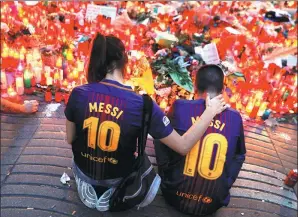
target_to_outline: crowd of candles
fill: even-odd
[[[42,28],[48,13],[44,6],[34,9],[35,6],[27,7],[25,4],[21,9],[9,4],[1,5],[2,12],[1,21],[11,25],[10,26],[17,25],[13,17],[17,17],[24,26],[35,23],[35,34],[21,37],[34,38],[37,34],[41,37],[37,39],[48,45],[55,46],[55,44],[63,45],[67,45],[65,49],[60,49],[60,53],[45,55],[39,46],[28,48],[27,43],[21,40],[14,44],[8,43],[4,40],[1,40],[1,85],[2,95],[14,99],[24,94],[33,92],[35,88],[41,88],[44,92],[44,98],[46,102],[52,102],[53,100],[59,103],[63,101],[67,103],[70,92],[75,86],[87,83],[86,76],[86,66],[88,62],[88,54],[90,46],[90,41],[75,44],[75,35],[84,34],[90,38],[97,31],[107,34],[114,34],[123,40],[127,50],[136,50],[150,58],[153,55],[152,50],[145,46],[143,41],[147,39],[146,34],[149,28],[151,32],[169,29],[173,30],[175,27],[170,24],[169,19],[165,15],[162,25],[147,26],[142,24],[135,28],[127,29],[124,31],[119,31],[111,26],[108,20],[96,20],[90,23],[73,17],[73,13],[85,8],[88,3],[59,3],[58,6],[61,6],[60,12],[68,10],[71,14],[65,13],[65,23],[62,25],[48,22],[46,31]],[[233,86],[235,82],[231,81],[226,83],[232,92],[228,100],[232,107],[246,114],[253,119],[259,117],[268,118],[271,112],[279,114],[292,113],[297,113],[297,74],[285,76],[286,70],[271,63],[266,69],[263,67],[257,68],[253,65],[244,72],[247,81]],[[166,109],[170,104],[166,95],[159,103],[161,108]],[[297,40],[283,40],[287,45],[297,43]],[[127,70],[128,76],[133,76],[133,72],[129,65]],[[270,81],[270,86],[263,85],[263,81]],[[145,9],[143,7],[138,6],[138,13]],[[78,22],[76,32],[74,29],[75,22]],[[234,80],[227,76],[226,80]],[[239,61],[239,65],[244,64]],[[97,22],[101,22],[100,26]]]

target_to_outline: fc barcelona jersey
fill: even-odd
[[[124,176],[131,172],[135,159],[135,155],[137,140],[140,133],[141,127],[143,107],[143,100],[141,96],[133,92],[131,88],[114,81],[105,79],[101,82],[88,84],[74,88],[70,96],[65,112],[66,118],[75,124],[76,128],[76,138],[72,145],[72,149],[75,163],[84,174],[95,180],[101,180],[119,178]],[[151,126],[149,133],[156,139],[167,137],[173,130],[167,118],[155,102],[152,113]]]
[[[206,215],[214,212],[223,205],[227,205],[229,201],[229,190],[237,177],[243,163],[246,150],[245,145],[242,119],[239,113],[232,109],[227,109],[215,117],[207,130],[203,136],[186,156],[182,156],[167,147],[159,142],[155,140],[155,147],[159,169],[162,180],[161,186],[163,194],[168,202],[179,210],[185,213],[200,216]],[[195,121],[200,121],[200,117],[205,109],[205,100],[200,99],[191,101],[185,100],[177,100],[173,105],[168,115],[171,121],[172,126],[182,135],[193,125]]]

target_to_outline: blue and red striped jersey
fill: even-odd
[[[75,123],[76,129],[76,138],[72,145],[72,149],[75,163],[84,174],[95,180],[99,180],[119,178],[124,176],[131,172],[135,159],[135,155],[137,140],[140,133],[141,127],[143,108],[143,101],[142,96],[137,94],[128,86],[123,85],[115,81],[105,79],[101,82],[88,84],[74,88],[70,96],[65,112],[66,118],[70,121]],[[157,139],[167,137],[173,130],[168,119],[155,102],[154,102],[152,114],[150,134]]]
[[[206,215],[215,212],[219,207],[229,204],[229,190],[238,175],[244,160],[246,151],[245,145],[242,119],[239,113],[232,109],[227,109],[215,117],[201,139],[186,156],[182,156],[167,147],[159,142],[155,140],[155,147],[159,169],[162,180],[161,188],[166,200],[180,211],[188,214],[197,215]],[[200,117],[205,109],[205,100],[177,100],[173,105],[169,112],[168,116],[174,129],[176,129],[178,133],[182,135],[193,125],[195,121],[200,121]]]

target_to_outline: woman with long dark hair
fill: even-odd
[[[65,113],[67,119],[66,124],[67,140],[69,144],[72,144],[73,158],[73,169],[80,198],[85,205],[91,208],[96,208],[101,211],[105,211],[109,209],[108,201],[111,194],[111,189],[119,183],[121,179],[130,173],[135,161],[135,155],[137,140],[141,127],[143,108],[143,100],[142,96],[134,93],[131,87],[123,85],[125,69],[128,59],[124,45],[121,40],[113,36],[105,36],[98,33],[93,41],[88,71],[88,84],[74,88],[70,96],[68,104],[66,108]],[[196,122],[182,137],[172,128],[169,120],[154,101],[153,106],[152,115],[149,133],[153,138],[160,140],[169,147],[182,155],[186,155],[201,137],[209,125],[215,115],[222,112],[227,107],[221,95],[208,101],[206,110],[202,115],[199,122]],[[158,187],[157,185],[152,194],[155,196]]]

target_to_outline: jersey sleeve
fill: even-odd
[[[240,122],[239,131],[237,137],[236,151],[233,157],[233,159],[230,166],[229,167],[228,172],[229,170],[229,178],[228,185],[230,189],[238,176],[242,166],[245,160],[246,149],[245,144],[244,133],[243,122],[241,117],[239,114]]]
[[[172,133],[173,129],[170,123],[170,121],[169,119],[155,102],[153,102],[153,105],[151,123],[149,133],[154,139],[160,139],[164,138],[168,136]]]
[[[74,117],[75,112],[73,111],[75,111],[75,107],[73,106],[75,106],[76,96],[76,89],[74,88],[70,95],[67,105],[64,112],[67,119],[68,120],[71,122],[75,122]]]
[[[241,117],[239,114],[240,122],[239,133],[237,143],[236,155],[237,154],[241,155],[246,154],[246,149],[245,142],[244,131],[243,122]]]

